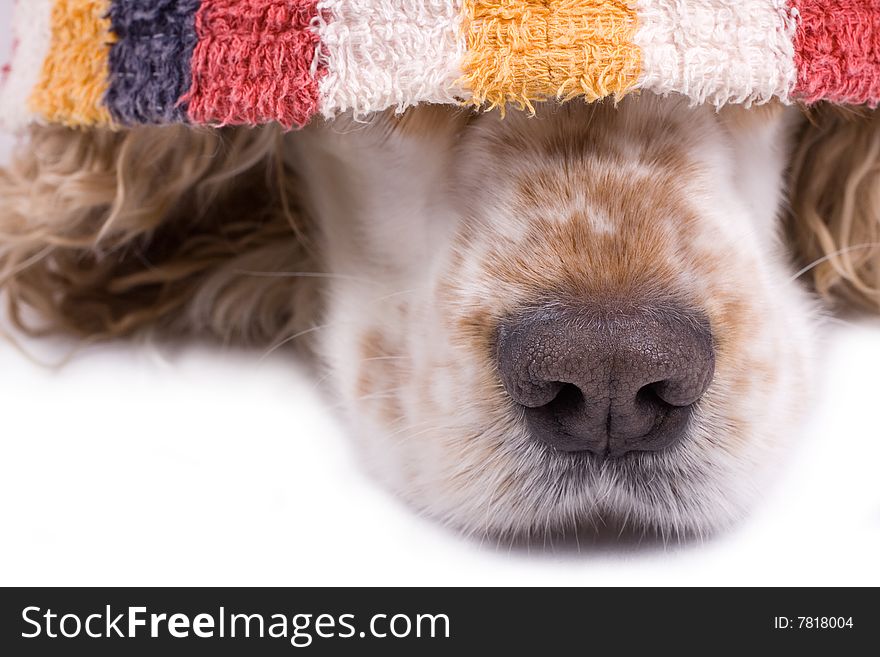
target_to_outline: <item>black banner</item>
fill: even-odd
[[[687,648],[708,653],[735,648],[796,648],[850,650],[878,644],[880,616],[875,589],[258,589],[114,589],[6,589],[2,591],[0,651],[7,655],[87,654],[91,655],[306,654],[449,654],[458,649],[547,653],[552,650],[588,653],[611,648],[629,654],[632,649]]]

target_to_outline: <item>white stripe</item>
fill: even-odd
[[[729,103],[764,103],[775,97],[787,102],[797,80],[793,40],[796,24],[796,11],[788,9],[788,0],[636,0],[639,25],[635,40],[642,52],[643,71],[639,86],[659,94],[679,93],[689,97],[693,103],[709,103],[719,106]]]
[[[322,113],[328,118],[349,109],[358,115],[393,107],[400,111],[419,103],[454,103],[466,94],[454,84],[463,76],[460,67],[465,52],[465,41],[460,29],[462,0],[319,0],[316,27],[322,41],[317,62],[327,69],[320,83],[320,104]]]
[[[14,9],[13,29],[15,48],[11,62],[11,71],[5,83],[0,90],[0,126],[7,130],[15,131],[40,118],[33,114],[29,107],[29,98],[40,77],[44,61],[49,51],[51,36],[51,15],[55,0],[18,0]]]

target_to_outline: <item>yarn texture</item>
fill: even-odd
[[[797,25],[794,11],[785,0],[638,0],[636,4],[641,21],[635,40],[643,55],[640,87],[660,94],[683,93],[695,103],[710,103],[718,107],[728,103],[764,103],[776,97],[786,102],[797,78],[793,39]]]
[[[633,40],[638,16],[626,0],[473,0],[466,3],[465,31],[467,36],[467,52],[464,63],[465,75],[463,83],[471,89],[474,103],[503,108],[507,103],[533,111],[533,102],[549,98],[570,99],[581,94],[589,102],[608,96],[621,96],[633,89],[638,79],[640,56],[639,49]]]
[[[686,97],[690,102],[710,105],[829,102],[875,108],[880,102],[880,0],[18,0],[12,30],[16,48],[0,79],[0,126],[15,130],[34,122],[118,128],[134,125],[185,122],[207,126],[278,124],[289,130],[302,127],[318,115],[330,119],[344,111],[358,118],[387,108],[399,112],[420,103],[464,104],[483,109],[534,111],[536,103],[548,100],[591,102],[642,91]]]
[[[39,79],[29,101],[32,110],[46,121],[72,126],[106,124],[112,119],[104,101],[109,79],[109,48],[114,39],[107,16],[110,8],[110,0],[56,0],[51,15],[51,36],[48,54],[43,63]]]
[[[30,102],[31,93],[40,80],[44,62],[48,54],[52,37],[51,20],[54,0],[19,0],[16,4],[13,25],[13,50],[12,59],[6,67],[6,73],[0,94],[0,117],[4,117],[6,123],[15,126],[24,125],[39,118],[39,114],[32,110]]]
[[[880,95],[880,0],[792,0],[792,6],[798,13],[800,25],[795,41],[797,76],[796,94],[807,103],[826,99],[838,103],[877,105]]]
[[[327,118],[348,109],[359,115],[388,108],[400,111],[420,103],[454,103],[466,95],[457,90],[456,83],[462,75],[461,64],[465,50],[465,40],[461,32],[462,0],[319,0],[318,5],[318,35],[321,43],[320,62],[325,73],[320,84],[321,111]]]
[[[317,110],[319,72],[311,69],[319,43],[318,34],[310,28],[317,17],[317,0],[203,0],[196,16],[196,32],[198,40],[192,59],[192,89],[184,98],[189,104],[189,116],[193,122],[213,125],[278,123],[287,128],[303,126]]]
[[[117,0],[111,4],[109,16],[116,41],[111,47],[109,55],[110,81],[106,101],[113,118],[121,124],[148,124],[186,121],[186,105],[179,100],[189,90],[191,82],[190,62],[197,40],[195,28],[195,16],[201,0]]]

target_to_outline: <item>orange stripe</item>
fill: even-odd
[[[590,102],[608,96],[622,96],[635,87],[641,70],[641,53],[633,41],[637,26],[637,13],[630,0],[465,0],[463,26],[468,48],[463,65],[464,75],[462,84],[471,90],[474,104],[503,108],[506,103],[533,110],[533,102],[554,98],[567,100],[580,95]]]
[[[52,11],[50,52],[43,64],[40,79],[29,100],[30,109],[50,122],[73,126],[90,126],[111,123],[111,117],[103,102],[109,80],[108,58],[110,45],[113,40],[108,13],[111,0],[57,0]]]

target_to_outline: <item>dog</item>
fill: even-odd
[[[312,358],[334,402],[339,402],[367,468],[414,508],[466,533],[514,538],[614,521],[677,536],[710,534],[744,516],[797,435],[816,374],[814,351],[822,315],[846,306],[880,309],[880,123],[875,112],[818,106],[808,110],[779,104],[717,109],[644,93],[611,102],[544,103],[534,112],[483,112],[444,106],[315,122],[302,131],[284,134],[279,129],[144,127],[121,131],[34,127],[0,180],[0,279],[14,328],[30,334],[67,333],[93,340],[147,333],[212,337],[223,343],[297,349]]]

